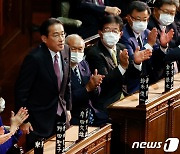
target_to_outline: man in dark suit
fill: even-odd
[[[153,51],[152,56],[150,59],[143,62],[142,70],[141,74],[144,75],[149,75],[150,80],[150,84],[158,80],[161,68],[164,68],[164,63],[163,59],[165,55],[165,53],[164,52],[160,50],[160,46],[156,45],[157,29],[155,28],[151,30],[151,33],[147,28],[148,20],[151,13],[150,9],[146,3],[139,1],[135,1],[130,4],[128,13],[127,18],[127,24],[124,26],[123,31],[123,35],[121,39],[121,43],[123,43],[126,47],[128,49],[128,53],[130,57],[130,59],[134,59],[134,53],[135,51],[138,47],[139,45],[141,51],[148,50],[149,50]],[[141,76],[136,76],[136,74],[127,77],[128,91],[130,93],[134,92],[139,89],[140,77]]]
[[[176,15],[177,7],[177,3],[175,1],[169,0],[158,0],[154,3],[154,7],[153,12],[149,19],[148,25],[148,29],[151,30],[154,28],[157,28],[158,35],[157,38],[157,42],[160,43],[160,34],[164,28],[166,33],[170,31],[171,29],[175,32],[174,33],[172,40],[169,43],[169,47],[173,48],[178,46],[179,44],[179,40],[180,34],[178,32],[177,27],[174,21],[175,15]]]
[[[166,34],[167,33],[170,33],[172,30],[173,34],[173,36],[174,37],[170,38],[168,45],[167,43],[164,48],[168,48],[169,49],[168,52],[166,52],[165,60],[169,61],[174,60],[179,60],[180,62],[179,55],[180,57],[180,52],[177,52],[177,50],[172,48],[177,48],[180,43],[180,34],[178,31],[176,23],[174,21],[178,5],[177,5],[176,1],[168,0],[159,0],[154,3],[154,7],[153,12],[149,20],[148,27],[150,30],[154,28],[157,28],[158,35],[157,38],[157,43],[160,44],[160,40],[161,34],[164,30]],[[177,64],[178,63],[174,62],[175,66],[175,73],[179,72],[178,71],[177,68]],[[173,49],[170,49],[171,48]],[[179,66],[180,68],[180,65]]]
[[[100,19],[106,14],[118,15],[122,12],[121,11],[118,7],[112,7],[109,1],[110,0],[71,0],[70,3],[71,3],[70,16],[72,18],[78,19],[82,21],[82,26],[79,28],[78,33],[81,36],[85,39],[85,38],[90,37],[97,34],[98,32],[98,24]]]
[[[85,52],[86,56],[86,60],[88,61],[90,68],[91,71],[94,71],[96,68],[100,74],[105,75],[105,76],[101,85],[101,91],[100,95],[98,99],[98,103],[94,105],[95,107],[96,108],[102,111],[106,111],[107,106],[120,99],[122,95],[122,87],[124,83],[124,75],[127,76],[125,75],[139,74],[139,73],[141,69],[141,62],[149,57],[151,53],[145,52],[139,52],[138,49],[135,53],[135,56],[134,61],[129,62],[129,58],[128,54],[127,49],[125,49],[124,45],[118,43],[119,40],[122,34],[122,28],[123,24],[122,19],[118,16],[112,16],[110,15],[103,18],[99,27],[99,31],[98,32],[100,36],[100,40],[93,46],[91,47]]]
[[[65,34],[63,26],[61,22],[53,18],[51,18],[45,21],[44,21],[40,28],[41,38],[43,42],[39,46],[26,56],[24,61],[20,72],[19,77],[16,83],[15,94],[15,106],[17,111],[21,107],[26,107],[29,112],[29,117],[27,121],[21,126],[25,133],[27,133],[27,141],[26,139],[27,150],[34,147],[34,141],[40,138],[47,138],[54,134],[56,129],[56,122],[66,122],[69,127],[71,104],[70,79],[70,56],[69,47],[66,45],[64,45],[65,39]]]
[[[104,76],[97,73],[97,70],[95,70],[93,75],[91,74],[88,63],[84,60],[83,55],[84,57],[84,51],[85,45],[84,41],[80,36],[76,34],[72,34],[72,35],[67,36],[66,41],[70,48],[71,52],[71,80],[72,100],[72,107],[71,116],[72,114],[71,124],[76,125],[80,124],[79,123],[79,119],[81,110],[84,108],[84,109],[88,108],[90,112],[89,117],[89,124],[92,125],[100,125],[106,122],[107,118],[101,119],[103,118],[100,118],[98,110],[93,107],[93,104],[98,103],[97,100],[98,97],[100,92],[100,87],[99,87],[102,82]]]

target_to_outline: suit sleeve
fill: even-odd
[[[84,104],[86,101],[88,104],[89,100],[94,100],[98,97],[100,90],[98,89],[96,89],[90,92],[87,92],[86,88],[85,88],[87,83],[89,82],[85,83],[85,85],[78,88],[76,88],[76,87],[72,89],[72,94],[73,102],[76,102],[76,106],[78,103],[84,103],[81,105],[85,105]],[[84,66],[87,74],[85,75],[89,77],[88,80],[89,81],[91,75],[91,71],[90,71],[88,63],[84,61]],[[82,104],[80,104],[78,104],[80,105]]]
[[[134,58],[134,55],[133,57],[134,53],[134,49],[136,48],[134,44],[135,43],[133,43],[127,39],[125,39],[127,38],[122,36],[121,40],[120,40],[122,44],[124,44],[127,50],[128,50],[128,54],[131,60],[135,59]]]
[[[86,10],[92,11],[96,13],[105,13],[104,10],[105,10],[105,6],[99,6],[91,2],[91,0],[82,0],[82,2],[81,2],[79,7]]]
[[[165,57],[165,61],[168,62],[177,61],[175,60],[180,60],[180,48],[178,47],[174,48],[172,48],[168,49],[168,54],[167,52],[168,56]]]
[[[37,62],[33,56],[32,55],[28,55],[25,59],[22,65],[18,79],[15,86],[15,107],[16,113],[20,108],[21,107],[27,107],[27,101],[30,95],[30,90],[37,74],[37,71],[38,67]]]
[[[69,60],[69,71],[67,83],[65,93],[64,98],[66,102],[66,109],[68,110],[72,110],[72,101],[71,86],[71,78],[70,63],[70,53],[69,48],[67,52],[69,55],[68,54]]]
[[[107,85],[112,86],[112,84],[114,84],[121,83],[121,85],[123,81],[123,77],[118,68],[117,66],[116,68],[112,70],[108,70],[108,66],[106,65],[108,65],[104,59],[101,54],[96,54],[96,51],[94,50],[92,50],[87,54],[86,59],[88,61],[90,68],[91,72],[94,72],[95,69],[97,69],[99,74],[104,75],[105,75],[105,79],[104,77],[103,82],[102,84],[106,84]]]

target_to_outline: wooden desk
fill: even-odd
[[[97,127],[89,127],[88,130],[89,136],[86,138],[78,142],[77,143],[78,137],[78,126],[72,126],[66,131],[65,142],[65,148],[66,154],[77,154],[84,153],[88,152],[88,154],[96,153],[97,154],[110,154],[110,149],[111,133],[112,129],[111,128],[111,124],[107,124],[107,125],[101,128]],[[55,154],[55,144],[56,140],[55,137],[52,137],[45,142],[44,147],[44,154]],[[27,154],[34,154],[34,152],[32,149],[31,151],[27,152]]]
[[[180,74],[176,74],[174,77],[175,81],[174,82],[174,89],[164,94],[164,86],[165,82],[164,79],[153,85],[149,86],[148,105],[139,105],[139,93],[136,93],[120,101],[115,102],[108,108],[109,114],[112,119],[113,123],[112,145],[113,153],[119,150],[123,154],[132,154],[130,153],[137,154],[164,154],[163,147],[165,140],[170,137],[178,137],[180,140]],[[142,142],[146,141],[147,142],[163,142],[162,148],[158,149],[150,149],[146,148],[142,149],[138,148],[132,148],[133,142],[138,142],[136,141]],[[175,152],[173,154],[177,153],[178,154],[180,153],[180,148]]]

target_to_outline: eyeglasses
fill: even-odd
[[[104,28],[103,31],[106,32],[113,32],[117,34],[119,34],[120,31],[117,29],[112,29],[108,27],[106,28]]]
[[[56,33],[52,35],[48,35],[55,39],[63,38],[67,35],[66,34],[65,32],[60,33],[62,34]]]
[[[175,16],[176,12],[172,11],[174,12],[167,11],[169,10],[164,10],[159,8],[159,10],[165,14],[169,14],[173,16]]]
[[[130,16],[133,22],[134,21],[144,22],[148,21],[148,18],[145,18],[142,20],[138,18],[136,18],[130,15]]]

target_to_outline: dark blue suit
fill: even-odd
[[[164,68],[164,62],[162,59],[164,58],[165,54],[160,50],[158,45],[154,45],[153,48],[153,53],[152,57],[148,60],[144,61],[142,67],[142,74],[145,75],[149,75],[150,81],[151,84],[159,79],[159,74],[161,70],[161,68]],[[123,35],[121,39],[121,43],[123,43],[126,47],[128,49],[128,53],[130,57],[130,59],[134,59],[134,52],[139,45],[135,36],[131,28],[128,24],[126,24],[123,29]],[[139,87],[140,75],[134,74],[136,75],[128,76],[126,79],[127,85],[127,89],[128,93],[130,93],[134,92],[139,89]],[[149,32],[149,30],[145,30],[145,31],[141,33],[141,37],[143,45],[144,45],[147,43],[147,39]],[[139,50],[144,50],[145,48],[143,47]]]
[[[174,34],[172,39],[169,43],[169,48],[167,53],[165,57],[165,61],[168,62],[170,62],[178,60],[178,66],[180,69],[180,51],[178,47],[179,44],[180,46],[180,34],[178,30],[178,28],[175,22],[173,22],[173,23],[167,26],[166,27],[166,32],[167,32],[171,29],[175,30],[174,31]],[[148,27],[148,29],[152,30],[154,27],[157,28],[158,32],[157,43],[160,44],[160,36],[161,30],[157,20],[152,16],[151,16],[149,20]]]
[[[89,80],[91,75],[92,75],[90,71],[89,67],[86,61],[84,60],[77,64],[80,72],[81,78],[81,84],[78,80],[78,78],[72,70],[71,68],[71,80],[72,98],[72,109],[71,113],[72,115],[71,124],[79,124],[79,118],[80,112],[82,108],[91,108],[94,114],[95,122],[94,120],[94,125],[96,125],[101,124],[102,120],[100,121],[101,120],[97,117],[99,114],[99,112],[93,107],[89,104],[95,104],[97,100],[97,98],[100,92],[100,88],[96,89],[95,90],[91,92],[87,92],[86,88],[85,87]]]
[[[77,33],[84,38],[84,39],[92,36],[98,33],[98,25],[101,17],[102,18],[105,14],[105,6],[109,5],[109,1],[108,0],[104,0],[104,5],[96,5],[93,0],[72,0],[70,1],[71,5],[70,12],[69,16],[72,18],[81,20],[82,22],[82,24],[80,28],[79,28]]]

